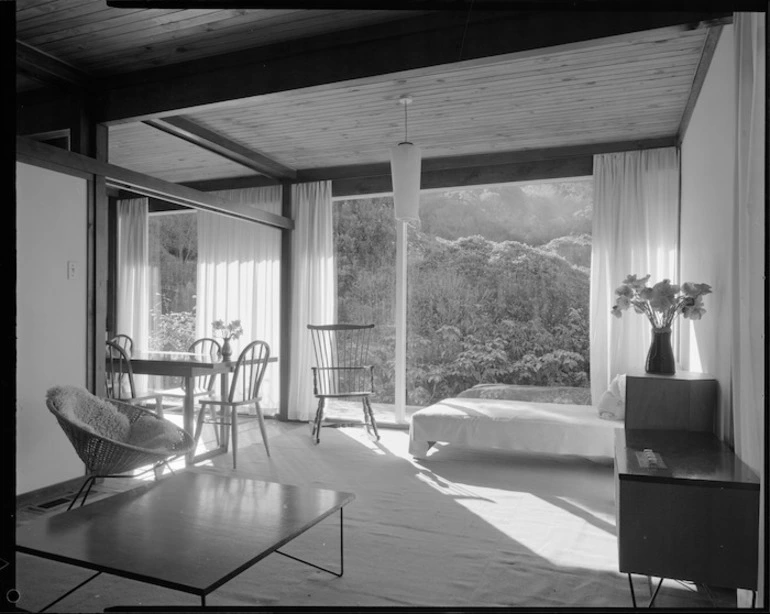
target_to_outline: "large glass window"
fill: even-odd
[[[591,251],[592,179],[502,185],[424,193],[421,198],[419,229],[410,228],[408,245],[407,378],[407,405],[423,406],[457,394],[477,384],[490,383],[518,386],[557,386],[574,388],[572,402],[589,404],[589,288]]]
[[[337,269],[337,302],[338,318],[339,322],[374,323],[375,327],[370,349],[370,357],[374,366],[375,380],[373,402],[390,404],[394,403],[394,357],[395,337],[394,314],[395,262],[395,248],[396,236],[394,218],[393,201],[391,197],[343,200],[334,203],[334,234]]]
[[[197,217],[195,212],[152,213],[148,217],[150,283],[150,316],[149,349],[161,351],[186,351],[195,339],[196,284],[198,252]]]
[[[589,371],[589,296],[593,186],[591,177],[524,184],[512,184],[425,192],[421,193],[420,226],[407,228],[406,413],[483,383],[517,387],[561,387],[570,402],[590,404]],[[396,343],[395,312],[397,229],[391,196],[336,201],[334,226],[338,279],[338,321],[376,323],[372,360],[377,374],[375,403],[394,404]]]

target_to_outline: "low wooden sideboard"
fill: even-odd
[[[742,588],[756,591],[759,529],[759,477],[705,426],[713,423],[713,413],[716,403],[716,382],[708,385],[708,376],[686,374],[677,376],[627,376],[626,428],[616,432],[615,462],[616,510],[620,571],[628,574],[632,603],[636,605],[631,573],[659,577],[658,590],[664,578],[690,581],[723,588]],[[657,594],[657,588],[650,601],[651,606]],[[641,424],[646,428],[628,428]]]

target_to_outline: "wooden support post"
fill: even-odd
[[[395,350],[395,383],[394,396],[395,406],[394,411],[396,423],[403,423],[405,419],[406,387],[406,331],[407,309],[407,222],[400,220],[396,220],[396,273],[395,326],[396,335]]]
[[[280,369],[280,403],[278,419],[288,421],[289,378],[290,374],[291,354],[291,315],[293,311],[292,283],[293,279],[293,264],[292,253],[293,233],[292,229],[283,229],[281,237],[281,284],[280,293],[281,335],[279,361]],[[284,218],[293,219],[292,212],[292,189],[290,181],[282,181],[282,210],[281,214]]]
[[[108,284],[108,249],[109,243],[108,212],[109,206],[106,179],[103,175],[94,175],[93,181],[89,182],[90,190],[88,208],[88,293],[87,360],[88,388],[98,395],[104,390],[105,365],[104,354],[104,344],[107,322]],[[90,127],[91,141],[90,147],[94,158],[103,162],[107,162],[108,152],[108,131],[106,125],[98,124]]]

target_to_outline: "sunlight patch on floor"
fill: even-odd
[[[380,436],[380,442],[376,441],[366,430],[363,426],[361,427],[338,427],[339,432],[343,434],[347,437],[367,448],[375,454],[380,455],[384,455],[387,453],[381,447],[383,436],[383,432],[379,430]],[[323,442],[323,430],[320,437]]]
[[[363,427],[344,427],[339,429],[341,433],[377,454],[389,454],[405,460],[417,468],[416,477],[427,486],[447,496],[448,500],[461,505],[484,521],[555,565],[578,567],[617,573],[618,567],[614,511],[598,511],[590,501],[590,492],[587,499],[573,496],[546,497],[530,492],[518,492],[511,489],[512,483],[501,484],[499,488],[455,482],[442,477],[440,467],[427,468],[408,453],[408,431],[380,428],[380,441],[374,441]]]
[[[554,565],[584,568],[613,572],[618,571],[617,542],[614,534],[580,517],[571,511],[531,493],[521,492],[504,492],[496,489],[494,496],[496,503],[489,505],[484,497],[458,499],[457,502],[509,537],[525,546]]]

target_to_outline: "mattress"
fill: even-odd
[[[419,458],[426,456],[430,442],[447,442],[469,447],[503,449],[520,452],[556,455],[572,455],[599,459],[614,458],[614,435],[616,430],[623,427],[623,421],[601,419],[595,406],[477,398],[449,398],[415,412],[412,417],[410,427],[410,453]]]

